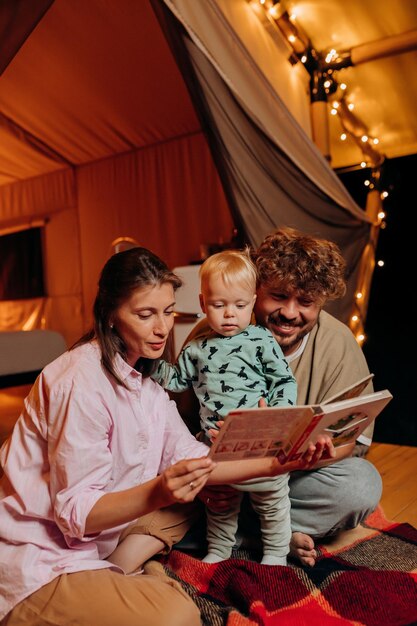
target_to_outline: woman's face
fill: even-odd
[[[116,310],[111,319],[115,329],[124,342],[127,350],[127,361],[132,367],[140,357],[152,359],[160,358],[164,350],[168,336],[173,326],[174,320],[174,311],[175,299],[174,290],[170,282],[159,285],[139,288]]]

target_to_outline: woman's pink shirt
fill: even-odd
[[[93,506],[105,493],[127,489],[149,480],[180,459],[203,457],[209,449],[192,436],[179,415],[175,405],[160,386],[148,378],[144,378],[118,356],[115,367],[129,389],[118,384],[101,365],[99,346],[93,341],[66,353],[45,368],[33,386],[11,436],[1,449],[0,460],[4,473],[0,483],[0,619],[25,597],[63,573],[104,568],[111,566],[105,559],[116,547],[120,533],[127,524],[90,536],[85,535],[86,519]]]

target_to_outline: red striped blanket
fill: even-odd
[[[379,510],[371,516],[359,532],[352,531],[352,542],[341,547],[323,544],[318,546],[318,559],[314,568],[301,567],[294,562],[285,567],[262,566],[251,559],[254,555],[244,551],[235,551],[232,559],[215,565],[208,565],[189,555],[175,550],[163,560],[166,573],[180,582],[201,610],[202,623],[212,626],[272,626],[276,624],[283,626],[351,626],[410,626],[417,623],[417,530],[407,524],[389,523]]]

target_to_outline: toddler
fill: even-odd
[[[182,350],[175,366],[162,360],[152,377],[168,390],[180,392],[192,387],[200,403],[200,420],[205,441],[210,445],[209,429],[217,428],[217,422],[224,419],[229,411],[241,407],[256,407],[262,397],[268,405],[295,405],[297,392],[296,382],[277,342],[267,328],[251,324],[252,311],[256,298],[256,270],[247,251],[228,250],[213,255],[204,262],[200,269],[201,292],[200,303],[211,330],[207,336],[191,340]],[[240,506],[244,491],[249,492],[252,506],[260,518],[263,553],[262,564],[285,565],[291,536],[290,521],[290,504],[288,494],[288,473],[271,479],[254,479],[235,486],[236,496],[230,498],[230,509],[225,512],[214,512],[207,509],[207,530],[208,554],[202,561],[213,563],[229,558],[235,541]]]

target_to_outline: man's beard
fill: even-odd
[[[300,330],[294,335],[288,336],[279,334],[276,328],[273,329],[273,334],[277,342],[283,350],[284,354],[300,344],[302,340],[310,331],[314,326],[315,322],[306,325],[298,323],[290,322],[281,316],[272,314],[268,318],[268,322],[271,322],[275,325],[281,325]]]

